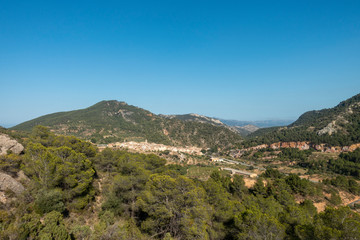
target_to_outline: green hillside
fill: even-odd
[[[171,145],[189,145],[201,147],[211,147],[215,146],[224,147],[229,147],[241,142],[242,138],[237,134],[222,126],[216,126],[205,123],[185,121],[174,118],[171,119],[156,115],[146,110],[122,102],[114,101],[102,101],[88,108],[84,109],[66,112],[62,112],[46,115],[20,124],[12,128],[15,130],[30,131],[34,126],[39,125],[48,126],[53,131],[58,134],[73,135],[98,143],[105,143],[121,141],[146,141]]]
[[[270,143],[281,141],[283,142],[294,141],[310,141],[314,143],[326,143],[335,146],[344,146],[360,142],[360,93],[347,100],[342,102],[333,108],[307,112],[302,115],[293,123],[286,127],[280,127],[264,129],[259,130],[250,135],[247,144]]]

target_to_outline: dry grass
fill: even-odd
[[[248,188],[250,188],[254,186],[256,182],[256,179],[244,178],[245,186]]]
[[[323,202],[314,203],[314,205],[316,208],[318,212],[320,212],[324,211],[327,205],[325,201],[321,201]]]

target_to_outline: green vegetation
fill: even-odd
[[[344,175],[349,175],[355,177],[359,179],[360,177],[360,150],[359,148],[354,151],[355,152],[349,153],[341,153],[339,157],[339,159],[333,160],[335,159],[331,159],[328,163],[328,168],[330,171]]]
[[[332,179],[327,179],[323,180],[324,185],[325,184],[334,186],[338,188],[354,194],[356,195],[360,195],[360,184],[359,184],[353,179],[348,177],[342,176],[338,176]]]
[[[318,214],[311,200],[303,200],[299,205],[295,200],[295,196],[300,196],[304,199],[315,199],[321,197],[322,193],[320,186],[293,174],[285,175],[274,169],[269,169],[260,177],[252,188],[246,188],[243,177],[238,175],[230,176],[227,172],[209,168],[202,169],[207,173],[212,170],[209,178],[199,179],[193,174],[191,179],[185,175],[192,171],[197,171],[195,167],[188,168],[172,164],[167,165],[165,160],[153,154],[140,154],[108,149],[98,153],[91,144],[72,137],[56,136],[45,127],[36,127],[26,142],[25,154],[15,157],[11,154],[2,158],[3,164],[10,166],[13,175],[21,168],[30,179],[24,182],[27,190],[21,195],[9,197],[7,202],[0,205],[0,239],[7,239],[141,239],[288,239],[358,239],[360,235],[360,216],[346,207],[330,208]],[[337,179],[329,184],[351,188],[353,182]],[[335,205],[339,204],[339,196],[335,191],[328,201]],[[16,164],[7,163],[16,158]]]
[[[208,179],[212,172],[218,169],[217,167],[209,166],[189,166],[187,170],[187,172],[186,176],[190,178],[196,178],[204,180]]]
[[[146,141],[171,145],[180,145],[204,147],[206,148],[215,146],[224,147],[229,147],[240,143],[242,139],[239,135],[222,126],[215,126],[209,123],[203,123],[192,121],[187,121],[176,119],[170,119],[153,114],[146,110],[129,105],[123,102],[113,101],[103,101],[85,109],[66,112],[62,112],[46,115],[33,120],[28,121],[11,128],[16,130],[29,131],[35,126],[40,124],[51,128],[55,133],[67,135],[72,135],[86,139],[98,144],[103,143],[130,141]]]
[[[281,148],[281,153],[277,156],[282,160],[306,160],[311,155],[312,151],[310,150],[305,150],[303,151],[296,148],[283,148],[282,150]]]
[[[320,196],[322,193],[321,186],[311,182],[306,179],[302,179],[297,175],[293,174],[287,175],[281,173],[275,169],[268,169],[261,175],[267,178],[268,182],[267,189],[263,188],[262,193],[264,195],[268,194],[275,195],[275,197],[284,198],[284,195],[289,195],[289,193],[293,195],[297,194],[301,195],[305,197],[310,196]],[[263,183],[258,180],[258,184],[263,185]]]
[[[92,162],[87,158],[95,156],[96,151],[89,143],[83,142],[73,137],[56,136],[44,127],[39,126],[34,128],[31,138],[26,147],[26,152],[23,157],[22,168],[27,176],[31,177],[33,186],[37,191],[35,206],[39,213],[46,213],[55,210],[62,212],[60,209],[65,210],[65,206],[69,209],[83,209],[92,199],[94,195],[92,184],[95,172]]]
[[[319,160],[301,159],[303,161],[299,161],[298,165],[305,168],[309,169],[310,172],[330,172],[339,174],[344,175],[352,176],[358,179],[360,178],[360,147],[353,152],[345,153],[341,153],[337,159],[331,158]]]

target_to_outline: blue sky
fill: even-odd
[[[193,112],[205,115],[239,120],[295,119],[305,111],[333,107],[338,103],[360,92],[360,1],[170,1],[32,1],[0,0],[0,125],[10,126],[49,113],[85,108],[99,101],[114,99],[147,109],[155,113],[172,114]]]

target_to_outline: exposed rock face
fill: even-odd
[[[0,155],[4,155],[6,154],[8,150],[10,150],[14,153],[18,154],[22,152],[24,149],[24,147],[19,143],[15,140],[11,139],[8,135],[0,133]]]
[[[324,128],[320,130],[319,130],[317,134],[320,135],[328,134],[331,135],[336,132],[336,127],[335,129],[336,124],[335,121],[330,122],[325,128]]]
[[[354,144],[349,146],[349,151],[351,152],[358,148],[360,148],[360,143],[356,144]]]
[[[306,150],[310,148],[310,146],[308,142],[277,142],[279,143],[274,143],[269,146],[269,147],[273,149],[286,148],[298,148],[300,150]]]
[[[22,193],[25,189],[21,183],[20,183],[10,176],[4,173],[1,173],[0,171],[0,191],[4,191],[8,190],[8,189],[12,191],[16,194],[18,194]]]

